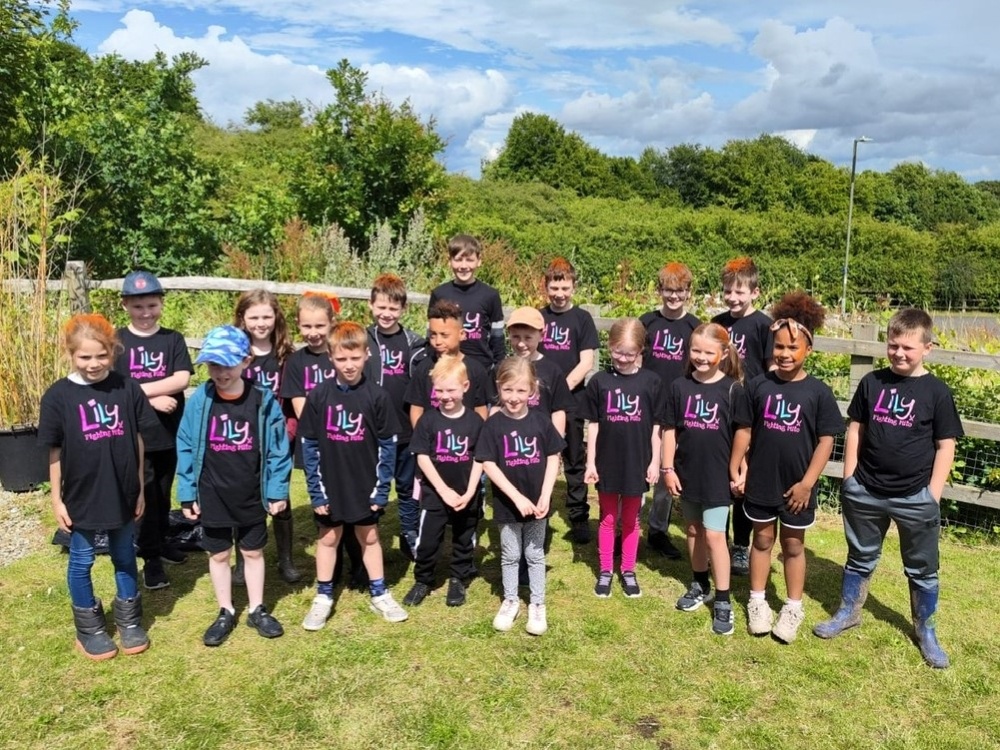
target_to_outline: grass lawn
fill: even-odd
[[[470,587],[467,606],[447,609],[439,588],[403,624],[389,625],[368,611],[367,595],[338,591],[334,615],[324,630],[310,634],[299,627],[314,592],[308,582],[290,588],[279,580],[269,559],[266,602],[286,627],[285,637],[267,642],[245,626],[245,592],[237,593],[241,625],[220,649],[205,648],[200,637],[217,612],[204,558],[196,554],[183,566],[169,568],[172,587],[143,595],[152,648],[142,655],[93,664],[75,652],[63,554],[49,546],[3,569],[0,584],[0,652],[5,655],[6,673],[0,681],[0,746],[12,748],[589,748],[901,748],[1000,748],[1000,644],[990,587],[1000,578],[997,550],[942,543],[943,594],[938,633],[954,664],[948,671],[926,668],[910,638],[908,597],[895,536],[890,536],[865,609],[863,626],[825,643],[808,631],[837,607],[845,547],[838,517],[825,515],[808,535],[809,563],[805,624],[797,641],[789,646],[745,634],[746,578],[734,580],[738,632],[728,639],[711,635],[709,609],[687,614],[673,609],[689,578],[688,565],[641,553],[637,571],[644,597],[628,601],[617,586],[608,601],[592,596],[597,550],[574,548],[568,540],[566,518],[556,516],[548,566],[549,633],[537,639],[524,632],[525,609],[509,634],[495,633],[490,624],[500,600],[497,543],[484,523],[479,578]],[[400,602],[413,578],[394,540],[386,553],[389,583]],[[299,566],[311,571],[309,513],[300,499],[296,512]],[[109,603],[114,591],[110,562],[102,556],[94,570],[98,593]],[[390,511],[383,540],[397,527]],[[772,586],[768,594],[774,609],[780,603]],[[300,479],[294,496],[305,497]]]

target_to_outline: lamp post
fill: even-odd
[[[843,280],[841,304],[841,315],[846,317],[846,301],[848,277],[853,210],[853,208],[858,144],[870,142],[874,139],[864,136],[853,139],[853,151],[851,168],[849,198],[849,209],[847,223],[847,227],[845,257],[843,269]]]

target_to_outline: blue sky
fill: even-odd
[[[995,42],[1000,4],[983,0],[867,0],[755,0],[709,0],[684,4],[663,0],[181,0],[138,3],[125,0],[75,0],[76,41],[95,54],[116,52],[132,59],[148,59],[160,49],[169,55],[193,50],[211,63],[194,75],[203,112],[220,125],[241,121],[245,110],[258,100],[298,98],[322,107],[332,94],[323,72],[345,57],[368,72],[371,87],[397,102],[408,98],[421,117],[433,117],[448,146],[443,158],[451,171],[478,175],[481,160],[495,156],[514,117],[525,111],[547,113],[607,154],[638,156],[647,145],[661,150],[682,142],[717,147],[732,139],[773,132],[839,165],[849,164],[853,138],[864,135],[875,140],[859,147],[859,169],[887,170],[900,161],[920,161],[933,168],[957,171],[970,181],[1000,178],[1000,48]]]

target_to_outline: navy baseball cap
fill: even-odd
[[[223,325],[211,329],[204,338],[201,350],[196,359],[196,363],[210,363],[228,367],[233,367],[243,362],[250,353],[250,340],[244,331],[232,325]]]
[[[151,295],[163,295],[164,291],[156,276],[146,271],[135,271],[130,273],[124,278],[122,286],[121,295],[123,297]]]

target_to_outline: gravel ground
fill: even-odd
[[[47,499],[44,493],[37,492],[27,493],[13,493],[0,489],[0,568],[7,565],[41,548],[46,544],[48,532],[41,523],[41,511]]]

